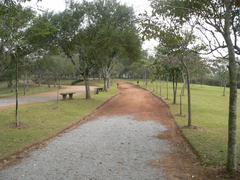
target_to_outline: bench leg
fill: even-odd
[[[65,93],[64,95],[61,96],[63,96],[63,100],[66,100],[67,96]]]
[[[69,99],[73,99],[73,94],[69,94]]]

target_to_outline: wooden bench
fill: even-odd
[[[66,100],[68,95],[69,97],[69,99],[73,99],[73,95],[77,93],[75,92],[68,92],[64,93],[60,93],[61,97],[62,95],[63,100]]]
[[[103,92],[104,90],[104,88],[96,88],[96,94],[99,94],[99,92]]]

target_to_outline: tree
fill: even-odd
[[[95,23],[98,30],[98,34],[96,38],[99,42],[99,46],[95,48],[98,52],[98,66],[100,70],[104,80],[104,89],[106,92],[109,87],[110,78],[115,65],[117,61],[128,60],[130,64],[140,58],[140,52],[141,43],[134,22],[135,16],[132,8],[122,5],[118,2],[114,0],[100,0],[94,2],[92,9],[94,9],[94,13],[89,13],[90,17]]]
[[[178,83],[180,76],[181,78],[181,73],[182,69],[181,68],[181,64],[175,54],[171,54],[171,53],[168,48],[169,48],[165,41],[165,44],[163,43],[164,41],[161,42],[165,45],[160,45],[155,49],[157,49],[157,53],[156,56],[160,62],[161,65],[164,70],[157,73],[167,73],[169,77],[172,81],[173,99],[173,104],[176,104],[177,96]],[[155,65],[156,67],[156,64]]]
[[[15,2],[11,1],[9,2],[3,2],[0,4],[1,8],[1,23],[2,29],[0,33],[1,45],[5,50],[3,53],[8,57],[14,62],[15,62],[15,79],[16,83],[15,87],[16,95],[16,109],[15,114],[16,124],[17,128],[20,124],[19,116],[18,97],[18,93],[19,71],[19,60],[22,60],[24,56],[28,55],[28,50],[26,42],[24,38],[25,38],[25,33],[29,23],[33,16],[32,10],[23,8],[20,3]]]
[[[192,125],[191,94],[191,90],[190,83],[191,85],[190,74],[190,68],[191,60],[188,56],[194,57],[198,57],[197,52],[201,51],[203,48],[202,44],[198,44],[196,36],[192,33],[196,23],[191,24],[190,22],[187,27],[190,28],[190,31],[185,30],[185,29],[181,24],[174,21],[173,20],[169,22],[159,24],[159,18],[153,19],[145,14],[141,20],[141,24],[144,28],[143,35],[147,38],[157,38],[163,47],[164,47],[161,52],[169,57],[177,58],[178,62],[181,63],[182,69],[186,76],[186,80],[188,96],[188,125],[189,129]],[[159,16],[162,18],[167,18],[167,16],[160,11],[157,5],[152,6],[156,10],[154,15],[154,17]],[[176,94],[176,89],[173,93]],[[176,88],[174,85],[174,89]]]
[[[90,98],[90,94],[88,82],[89,76],[99,70],[104,79],[104,88],[106,91],[109,85],[109,81],[115,62],[126,58],[133,59],[138,58],[138,53],[140,50],[140,41],[135,27],[134,27],[132,18],[133,14],[131,9],[114,1],[109,1],[97,0],[99,1],[77,3],[71,2],[69,3],[69,7],[62,13],[53,16],[52,23],[57,27],[58,31],[57,40],[58,38],[57,44],[76,67],[77,71],[81,74],[85,82],[86,90],[86,98]]]

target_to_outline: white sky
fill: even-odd
[[[37,2],[37,0],[32,0],[31,2],[25,3],[37,9],[39,8],[42,9],[48,9],[48,10],[57,12],[62,11],[65,9],[65,0],[42,0],[41,2]],[[121,2],[129,6],[132,6],[134,9],[136,13],[136,15],[145,11],[151,12],[150,2],[147,0],[118,0]],[[143,49],[148,50],[152,55],[155,46],[157,45],[157,42],[153,40],[149,41],[145,41],[143,45]]]

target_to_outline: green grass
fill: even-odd
[[[198,127],[195,129],[190,129],[182,128],[183,133],[192,145],[198,152],[203,163],[207,165],[214,166],[221,166],[226,164],[227,150],[228,108],[228,101],[229,89],[227,89],[226,97],[222,97],[223,89],[224,88],[218,87],[195,85],[191,85],[192,99],[192,113],[193,125]],[[182,127],[187,125],[187,92],[185,89],[185,95],[183,98],[183,109],[185,117],[178,116],[179,112],[179,104],[175,105],[172,104],[172,87],[170,82],[169,85],[169,100],[166,100],[166,83],[162,83],[162,98],[168,103],[178,125]],[[148,88],[149,90],[153,90],[153,86],[155,86],[155,94],[160,96],[159,85],[157,89],[155,83],[149,83]],[[240,147],[240,135],[238,132],[238,147]],[[141,80],[140,85],[143,87],[145,87],[144,83]],[[240,152],[238,149],[238,157],[240,160]],[[238,106],[238,112],[240,112],[240,106]],[[179,95],[177,98],[178,104],[179,102]],[[180,93],[180,86],[177,93]],[[237,131],[239,132],[240,126]],[[137,81],[131,81],[135,83]]]
[[[100,105],[108,99],[117,93],[115,86],[106,93],[104,92],[97,95],[92,95],[92,100],[86,100],[80,97],[73,100],[67,101],[60,101],[58,105],[54,102],[36,104],[32,105],[28,105],[20,107],[20,118],[22,123],[28,127],[24,129],[14,129],[10,127],[11,123],[14,123],[14,108],[0,111],[0,159],[2,159],[25,147],[37,142],[41,141],[56,134],[67,127],[68,127],[77,122],[82,118],[87,115],[91,113]]]

